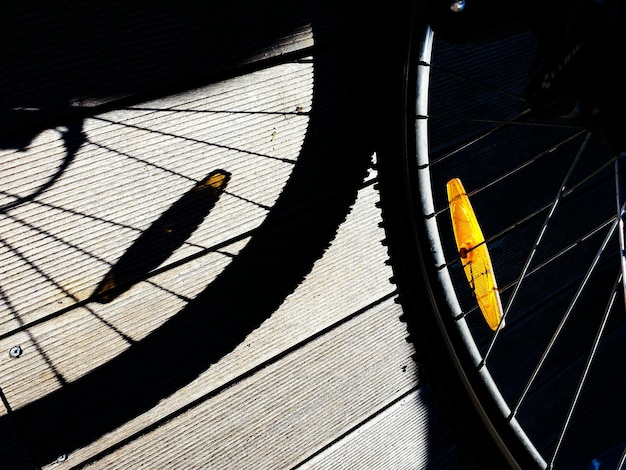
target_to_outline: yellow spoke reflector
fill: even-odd
[[[491,330],[497,330],[502,320],[502,306],[490,257],[484,237],[469,199],[461,182],[457,177],[447,182],[447,191],[453,230],[462,264],[469,283],[474,293],[480,309]]]

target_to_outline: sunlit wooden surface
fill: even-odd
[[[3,144],[1,151],[0,236],[0,353],[0,423],[2,468],[245,468],[452,468],[457,462],[440,423],[434,418],[428,388],[421,379],[395,297],[383,239],[372,153],[365,155],[361,166],[341,168],[335,138],[342,135],[332,95],[319,90],[337,70],[333,48],[316,49],[315,30],[303,23],[241,62],[252,66],[170,94],[110,106],[101,98],[70,103],[80,116],[38,130],[26,145]],[[227,185],[205,208],[190,196],[205,177],[216,170],[229,174]]]

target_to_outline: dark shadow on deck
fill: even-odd
[[[151,272],[157,268],[164,262],[179,248],[183,245],[210,213],[228,184],[231,174],[223,170],[214,170],[205,178],[199,182],[168,209],[141,234],[105,276],[92,295],[90,300],[101,303],[109,303],[136,284],[147,279]]]
[[[380,78],[394,56],[393,46],[398,39],[392,20],[403,12],[366,11],[363,3],[339,6],[332,2],[275,0],[270,2],[236,1],[212,9],[150,2],[16,2],[4,12],[0,24],[0,40],[15,47],[2,49],[0,57],[0,117],[18,109],[35,109],[26,120],[1,122],[0,135],[19,136],[26,143],[44,128],[68,122],[79,123],[86,115],[199,84],[237,75],[252,56],[270,51],[277,40],[311,24],[316,45],[305,53],[313,56],[315,75],[313,107],[305,142],[293,174],[275,206],[249,243],[212,284],[165,324],[109,362],[81,378],[44,397],[0,418],[0,429],[12,430],[14,422],[33,460],[41,466],[90,443],[141,414],[186,385],[239,344],[280,306],[323,254],[354,201],[375,147],[379,99],[384,96],[386,82]],[[30,467],[16,451],[17,439],[0,443],[0,462],[9,462],[13,468]],[[183,241],[184,236],[163,247],[163,252],[121,283],[126,288],[144,277],[161,258]],[[105,289],[105,279],[92,300],[111,300],[117,292]],[[124,255],[137,261],[136,245]],[[377,60],[388,55],[389,63],[375,65]],[[208,216],[209,208],[198,213],[200,218]],[[273,60],[289,62],[293,55]],[[194,221],[183,232],[193,231]],[[114,271],[127,261],[123,258]],[[142,237],[149,238],[150,229]]]

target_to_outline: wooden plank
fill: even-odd
[[[301,469],[382,469],[386,468],[399,470],[405,469],[428,468],[430,439],[426,437],[429,433],[429,417],[430,411],[424,402],[419,389],[412,391],[376,416],[364,423],[342,439],[312,459],[297,467]]]
[[[363,417],[363,421],[331,444],[293,468],[302,469],[342,468],[377,469],[387,468],[394,469],[411,469],[420,468],[453,470],[465,468],[451,443],[447,428],[439,414],[427,382],[422,379],[407,393],[376,414]]]
[[[205,256],[158,275],[142,285],[142,291],[130,293],[116,304],[114,309],[102,310],[90,304],[70,311],[59,317],[10,336],[0,341],[0,352],[19,344],[25,353],[17,360],[11,360],[7,355],[0,360],[0,370],[6,395],[16,409],[60,388],[65,383],[75,380],[124,351],[134,341],[139,341],[186,305],[183,297],[192,298],[212,280],[229,258],[218,253],[211,256]],[[242,367],[250,367],[324,328],[346,315],[391,292],[392,286],[379,280],[390,278],[391,270],[383,264],[386,257],[385,249],[377,242],[383,238],[383,231],[376,226],[380,219],[374,206],[377,196],[372,186],[363,189],[351,216],[339,230],[335,241],[322,260],[318,262],[301,288],[288,297],[279,310],[266,321],[263,329],[257,330],[247,338],[248,345],[268,349],[255,359],[247,354],[236,362],[223,366],[231,372],[212,386],[216,387],[240,373]],[[234,252],[239,248],[233,245]]]
[[[195,406],[148,433],[140,436],[94,463],[90,468],[108,468],[112,466],[162,468],[288,468],[343,433],[365,416],[374,414],[392,400],[405,393],[417,383],[416,368],[411,358],[412,348],[405,340],[405,326],[398,320],[399,308],[391,300],[371,309],[291,353],[280,361],[269,365],[255,374],[212,398],[199,401]]]
[[[114,432],[99,439],[87,448],[72,452],[74,459],[85,459],[136,433],[158,420],[175,412],[237,377],[300,342],[364,307],[372,300],[390,294],[393,286],[380,280],[389,278],[390,270],[384,264],[386,253],[379,241],[384,236],[377,224],[381,218],[373,205],[378,197],[372,186],[368,185],[363,189],[351,214],[339,230],[335,241],[304,282],[260,328],[250,334],[241,345],[173,396],[163,400],[159,406],[130,421]],[[119,331],[124,331],[136,339],[142,338],[135,330],[154,328],[159,320],[123,315],[106,317],[106,324],[101,318],[76,310],[61,317],[0,341],[0,350],[20,343],[25,353],[19,360],[2,361],[2,375],[8,385],[7,395],[16,408],[26,405],[41,396],[63,387],[64,382],[70,382],[110,359],[106,351],[121,351],[130,346]],[[160,280],[156,277],[150,295],[125,301],[119,311],[146,311],[151,312],[171,306],[171,310],[177,311],[172,302],[181,300],[158,287]],[[154,306],[145,305],[147,298]],[[199,284],[206,281],[198,278]]]
[[[164,264],[170,264],[256,229],[264,219],[288,179],[298,157],[306,131],[312,96],[313,69],[310,62],[283,65],[180,95],[144,104],[141,109],[126,109],[88,119],[80,130],[86,138],[59,179],[35,200],[17,206],[0,220],[0,261],[7,267],[0,281],[4,300],[0,305],[0,337],[7,337],[13,329],[42,319],[87,299],[112,266],[141,234],[170,207],[213,169],[224,169],[232,175],[226,191],[206,219]],[[41,134],[26,151],[1,150],[4,204],[33,193],[52,176],[66,154],[59,131],[50,130]],[[97,308],[99,316],[115,316],[106,305]],[[223,268],[224,256],[217,256],[213,276]]]
[[[4,97],[3,104],[10,108],[32,111],[24,120],[32,123],[71,108],[97,105],[137,94],[176,87],[190,88],[193,83],[245,65],[261,62],[313,46],[312,24],[314,20],[320,36],[333,34],[337,13],[326,11],[311,2],[294,5],[283,2],[262,5],[244,0],[211,7],[154,3],[141,0],[130,4],[117,4],[97,0],[87,5],[75,5],[70,9],[61,10],[29,2],[11,5],[0,20],[4,43],[12,45],[2,54],[2,64],[7,78],[3,80]],[[3,123],[3,128],[14,130],[22,127],[23,122]]]
[[[267,311],[263,290],[246,285],[237,290],[235,275],[219,283],[259,235],[259,228],[300,164],[302,147],[307,145],[309,163],[297,169],[313,176],[296,180],[321,197],[296,199],[264,234],[266,238],[307,219],[323,218],[348,196],[337,197],[361,171],[355,155],[368,146],[356,141],[350,121],[357,112],[340,93],[355,86],[346,54],[307,61],[303,52],[348,34],[344,20],[353,14],[314,2],[258,4],[237,1],[211,11],[208,28],[206,12],[189,22],[189,11],[177,6],[138,8],[119,16],[108,2],[59,16],[54,10],[22,10],[6,35],[24,47],[13,65],[28,72],[4,88],[18,111],[61,115],[111,103],[126,96],[176,88],[195,80],[276,63],[281,56],[296,53],[299,60],[165,98],[145,102],[40,132],[28,146],[0,145],[3,183],[0,205],[30,196],[60,168],[64,170],[46,191],[0,217],[0,260],[7,269],[0,280],[0,352],[20,344],[24,353],[17,359],[0,354],[0,383],[22,432],[34,443],[31,452],[45,468],[68,468],[90,462],[94,468],[146,466],[160,468],[270,468],[296,465],[336,446],[354,431],[356,447],[389,443],[393,423],[403,429],[420,411],[421,403],[406,401],[419,382],[398,307],[390,301],[393,292],[382,239],[374,189],[367,183],[334,241],[296,290],[290,288],[270,312],[240,312],[242,303],[219,295],[221,285],[228,294],[256,296]],[[205,221],[150,274],[109,304],[87,301],[107,273],[159,218],[216,167],[233,173],[230,183]],[[14,469],[31,466],[11,419],[0,412],[0,457]],[[211,316],[215,311],[233,316],[200,322],[205,331],[189,331],[191,347],[180,334],[193,315]],[[37,26],[49,42],[24,38],[25,24]],[[272,258],[261,257],[267,264],[253,273],[273,280]],[[202,348],[217,351],[207,363],[193,364]],[[142,365],[148,365],[149,385],[124,374],[142,374]],[[345,177],[325,177],[345,165],[356,169]],[[418,462],[427,438],[420,434],[413,449]],[[309,261],[293,259],[295,280]],[[196,302],[207,297],[207,285],[217,304]],[[147,346],[161,339],[170,352]],[[180,325],[170,337],[163,326]],[[80,23],[72,20],[78,13],[89,13]],[[125,357],[131,365],[116,370]],[[339,56],[341,73],[333,69]],[[347,462],[356,455],[345,451]]]

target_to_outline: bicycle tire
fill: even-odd
[[[614,241],[617,233],[606,234],[606,224],[617,223],[614,195],[608,204],[605,192],[616,178],[611,166],[615,159],[589,137],[589,133],[567,121],[544,122],[533,117],[521,96],[536,49],[532,34],[522,34],[487,43],[456,45],[434,42],[438,57],[432,58],[434,35],[418,10],[412,20],[402,76],[396,83],[401,95],[387,112],[395,118],[380,152],[378,164],[383,215],[392,267],[407,325],[418,356],[468,466],[478,468],[574,468],[588,465],[599,454],[624,440],[615,426],[624,415],[623,400],[617,398],[624,385],[607,358],[618,364],[621,352],[613,344],[624,328],[623,304],[615,301],[604,313],[606,298],[616,297],[607,277],[619,272],[618,248],[603,250],[588,280],[585,272],[594,261],[599,239]],[[446,206],[445,180],[459,176],[466,178],[475,197],[488,244],[493,245],[494,270],[502,275],[499,285],[509,327],[492,332],[486,329],[458,259]],[[564,185],[572,189],[554,219],[546,218],[555,194],[562,194]],[[580,333],[588,321],[580,313],[598,304],[593,321],[599,324],[588,339]],[[603,366],[592,370],[593,387],[577,376],[593,360],[598,364],[597,345]],[[584,267],[562,254],[574,245],[577,258],[590,260]],[[522,191],[530,175],[543,182],[531,191]],[[561,304],[565,316],[539,316]],[[530,159],[522,156],[523,144],[534,148]],[[578,167],[572,167],[572,152],[581,155]],[[541,240],[547,226],[550,221],[550,236]],[[546,398],[554,409],[540,406]],[[471,117],[459,116],[465,111],[476,113]],[[563,174],[575,175],[563,184]]]

